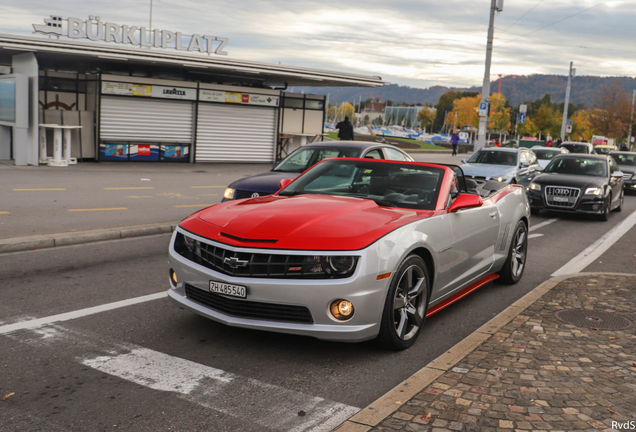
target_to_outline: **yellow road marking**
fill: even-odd
[[[145,190],[154,189],[154,187],[107,187],[103,189],[106,190]]]
[[[153,196],[130,196],[127,198],[153,198]]]
[[[127,208],[96,208],[94,209],[68,209],[69,212],[74,212],[93,211],[103,211],[122,210],[127,210]]]
[[[13,191],[63,191],[67,189],[65,188],[35,188],[31,189],[13,189]]]
[[[227,186],[191,186],[191,188],[224,188]]]
[[[10,214],[10,212],[0,211],[0,214]]]
[[[218,194],[199,194],[196,196],[218,196]]]
[[[191,207],[207,207],[212,205],[214,204],[194,204],[190,205],[175,205],[174,207],[178,208]]]

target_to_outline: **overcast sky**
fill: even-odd
[[[190,35],[195,33],[229,38],[226,50],[230,59],[267,62],[320,69],[381,76],[386,82],[426,89],[435,85],[464,87],[482,84],[483,78],[490,0],[382,0],[338,0],[237,0],[231,1],[152,0],[152,27]],[[570,60],[574,62],[578,75],[631,76],[636,75],[636,0],[504,0],[504,10],[495,17],[495,37],[490,79],[496,80],[498,75],[567,74]],[[88,15],[99,15],[102,21],[148,27],[151,0],[0,0],[0,33],[33,36],[33,24],[40,24],[51,15],[88,19]]]

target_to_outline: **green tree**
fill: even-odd
[[[418,112],[417,119],[425,132],[427,127],[431,127],[431,134],[432,132],[432,124],[435,118],[437,111],[433,108],[428,107],[424,107]]]

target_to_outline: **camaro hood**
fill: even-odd
[[[472,164],[468,163],[460,166],[465,175],[472,176],[481,176],[490,178],[502,176],[513,177],[516,172],[516,166],[488,164]]]
[[[268,172],[245,178],[236,181],[230,184],[228,187],[238,190],[243,190],[259,192],[262,195],[273,194],[279,190],[279,182],[284,179],[295,179],[300,173],[270,171]]]
[[[301,195],[291,197],[269,196],[222,203],[203,210],[185,219],[179,226],[193,233],[219,242],[247,247],[263,247],[281,249],[327,250],[356,250],[364,248],[389,232],[409,222],[432,215],[433,211],[427,211],[381,207],[372,200],[322,195]]]
[[[551,186],[560,186],[575,187],[583,189],[589,187],[602,187],[608,180],[604,177],[599,177],[583,175],[555,174],[544,173],[537,176],[533,179],[534,183]]]

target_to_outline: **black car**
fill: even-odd
[[[528,189],[528,198],[532,214],[538,214],[542,209],[561,212],[589,214],[597,215],[600,220],[608,220],[611,210],[621,211],[624,197],[623,184],[623,175],[614,159],[604,155],[574,154],[563,154],[555,157],[546,167],[543,172],[534,178]]]
[[[563,142],[559,147],[567,149],[570,153],[583,154],[596,154],[593,144],[584,142]]]
[[[230,184],[225,191],[223,201],[268,195],[278,192],[280,181],[284,179],[293,179],[310,167],[324,159],[340,157],[379,159],[402,161],[414,161],[409,155],[395,146],[375,142],[353,141],[326,141],[302,146],[290,154],[274,167],[271,171],[238,180]]]
[[[618,165],[623,175],[623,179],[625,191],[636,192],[636,152],[618,151],[612,151],[610,155]]]

